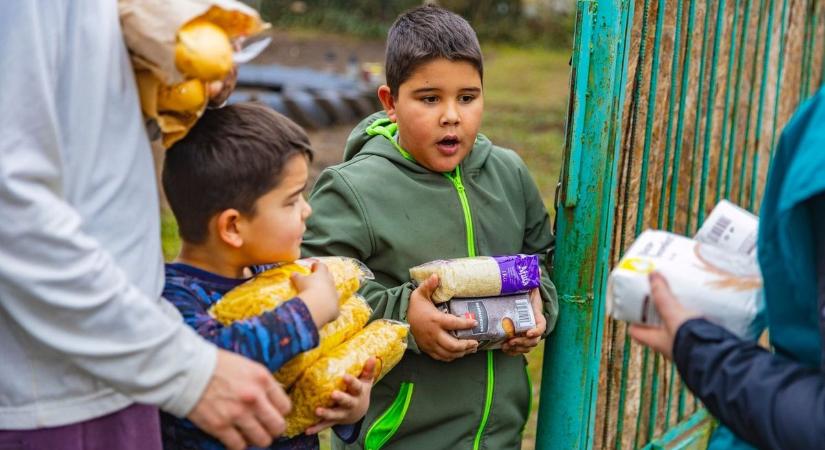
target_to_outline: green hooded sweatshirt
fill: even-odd
[[[549,218],[539,192],[524,163],[515,152],[495,146],[480,133],[472,150],[452,174],[435,173],[417,164],[393,139],[397,126],[379,112],[362,121],[349,136],[342,163],[323,170],[309,199],[314,212],[309,218],[303,246],[305,256],[337,255],[353,257],[364,262],[376,275],[360,291],[375,310],[372,318],[388,318],[406,322],[407,307],[413,287],[408,268],[436,259],[523,253],[541,255],[543,265],[553,239]],[[477,449],[498,450],[520,448],[521,435],[531,408],[531,386],[524,356],[508,356],[499,350],[483,351],[449,362],[440,362],[421,352],[410,334],[408,351],[400,363],[372,389],[371,403],[356,443],[347,446],[335,440],[335,448],[450,450]],[[548,334],[555,325],[558,309],[555,287],[543,269],[541,292]]]

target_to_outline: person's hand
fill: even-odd
[[[298,292],[298,295],[306,305],[310,312],[314,322],[318,328],[331,321],[337,318],[339,311],[339,295],[335,286],[334,280],[327,267],[322,263],[315,261],[312,266],[312,274],[305,276],[297,274],[292,275],[292,280]]]
[[[200,428],[218,439],[230,450],[243,449],[249,446],[265,447],[270,445],[274,437],[280,435],[285,429],[285,418],[291,407],[290,400],[280,385],[275,382],[270,372],[263,366],[233,353],[223,350],[218,350],[217,363],[213,374],[203,394],[187,418]]]
[[[438,275],[433,275],[412,292],[407,310],[407,321],[410,325],[411,331],[419,348],[433,358],[442,361],[448,362],[477,351],[478,342],[474,340],[460,340],[451,335],[448,331],[470,329],[476,326],[476,320],[459,317],[439,311],[433,303],[431,299],[433,292],[438,286]]]
[[[530,299],[536,323],[535,327],[527,331],[524,336],[513,337],[504,342],[501,348],[503,352],[509,355],[514,356],[527,353],[539,344],[542,336],[546,329],[546,320],[543,314],[543,307],[539,289],[535,288],[530,291]]]
[[[649,275],[652,301],[663,323],[661,326],[650,326],[635,324],[630,326],[630,335],[638,342],[660,353],[668,359],[672,359],[672,354],[675,336],[681,325],[688,320],[701,315],[684,307],[672,293],[666,280],[660,273],[654,272]]]
[[[316,414],[322,421],[307,429],[306,435],[315,434],[328,427],[340,424],[354,424],[363,418],[368,409],[372,385],[377,375],[376,370],[376,358],[370,358],[365,364],[361,373],[357,379],[349,374],[343,376],[346,387],[345,391],[333,391],[331,397],[334,403],[331,407],[327,408],[320,407],[316,409]]]
[[[209,97],[209,106],[215,108],[222,107],[226,102],[231,94],[234,90],[237,83],[237,66],[233,66],[233,67],[229,74],[222,80],[213,81],[206,84],[208,99]]]

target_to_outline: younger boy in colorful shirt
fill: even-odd
[[[483,112],[482,55],[474,31],[463,18],[436,6],[423,6],[402,14],[389,31],[386,60],[387,84],[377,90],[385,111],[368,117],[350,134],[342,163],[323,171],[309,200],[316,213],[308,222],[303,248],[306,255],[345,255],[363,260],[376,275],[361,291],[375,311],[373,318],[384,317],[408,322],[412,328],[409,349],[402,362],[377,384],[358,441],[350,446],[335,440],[335,448],[398,449],[518,449],[531,405],[531,389],[524,356],[554,327],[558,310],[555,289],[544,269],[541,287],[530,293],[538,325],[522,337],[512,338],[499,350],[476,353],[478,342],[453,338],[449,331],[472,327],[475,321],[439,312],[429,298],[439,282],[435,276],[416,289],[409,280],[409,268],[431,260],[481,255],[540,254],[543,262],[553,241],[549,218],[536,185],[516,152],[494,146],[487,137],[478,133]]]
[[[312,211],[303,197],[312,152],[306,134],[290,120],[260,104],[238,104],[207,112],[184,138],[167,151],[163,173],[163,185],[180,230],[182,248],[175,262],[166,266],[166,284],[162,295],[178,308],[186,322],[205,338],[222,348],[236,352],[261,363],[273,372],[294,356],[318,345],[318,328],[338,316],[337,293],[330,274],[322,264],[316,262],[311,275],[293,277],[299,296],[257,317],[224,326],[208,314],[208,309],[225,294],[271,263],[292,261],[298,258],[306,220]],[[357,423],[367,409],[374,365],[371,361],[358,380],[346,375],[347,391],[333,393],[334,407],[317,409],[321,423],[307,430],[306,436],[276,440],[271,449],[317,449],[319,445],[316,433],[332,424],[341,439],[352,440],[358,433]],[[164,447],[168,449],[219,449],[223,446],[187,421],[164,414],[162,421]]]

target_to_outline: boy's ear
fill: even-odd
[[[216,218],[215,225],[217,228],[217,233],[221,241],[230,246],[236,248],[240,248],[243,244],[243,239],[240,232],[239,223],[241,216],[238,210],[234,209],[228,209],[221,212]]]
[[[390,87],[385,84],[378,87],[378,96],[381,103],[388,117],[392,122],[396,122],[395,105],[395,98],[394,100]]]

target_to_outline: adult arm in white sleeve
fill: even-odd
[[[64,63],[64,35],[66,2],[9,1],[0,3],[0,107],[0,208],[4,214],[0,224],[0,309],[25,336],[54,351],[94,377],[139,402],[158,405],[164,410],[179,416],[188,414],[200,397],[215,368],[216,350],[179,321],[163,312],[160,302],[136,288],[118,264],[96,239],[83,231],[83,218],[66,199],[64,168],[67,160],[85,156],[66,153],[63,143],[57,101],[83,102],[82,93],[60,91],[60,69]],[[135,206],[123,214],[157,214]],[[139,238],[129,245],[140,245]],[[71,64],[90,64],[86,60]],[[95,141],[81,144],[95,146]]]

